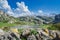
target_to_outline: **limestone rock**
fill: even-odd
[[[42,39],[40,35],[38,34],[36,34],[36,38],[37,40],[41,40]]]
[[[0,31],[0,35],[4,35],[4,32],[1,28]]]
[[[29,35],[27,38],[27,40],[37,40],[35,36],[36,35],[31,34],[33,35]]]
[[[24,30],[22,34],[24,36],[29,35],[30,34],[30,30],[28,29],[26,30]]]

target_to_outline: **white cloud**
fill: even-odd
[[[19,8],[24,11],[29,11],[28,8],[29,7],[24,5],[26,4],[23,2],[20,3],[18,2],[16,3]]]
[[[45,16],[50,16],[48,17],[53,16],[55,16],[49,13],[51,12],[45,12],[42,10],[38,10],[38,14],[36,15]]]
[[[13,10],[11,9],[10,5],[9,5],[7,0],[0,0],[0,9],[4,9],[2,10],[7,11],[5,12],[9,14],[17,17],[18,16],[22,16],[26,15],[24,16],[28,15],[32,15],[32,12],[28,9],[28,5],[27,7],[24,2],[18,3],[20,2],[15,3],[17,4],[17,8]]]
[[[20,15],[16,15],[19,16],[25,16],[23,15],[27,16],[25,15],[31,15],[32,14],[28,8],[28,6],[26,6],[24,2],[18,3],[20,2],[15,3],[17,4],[18,8],[17,7],[14,11],[15,15],[16,13]]]
[[[35,15],[37,15],[44,16],[45,14],[46,13],[42,10],[38,10],[38,12],[36,13],[39,13]]]
[[[12,8],[11,10],[10,4],[9,6],[7,0],[0,0],[0,9],[5,10],[3,11],[7,11],[5,12],[11,15],[13,15]]]
[[[42,10],[38,10],[38,13],[43,13],[43,11]]]
[[[10,10],[11,10],[10,4],[9,6],[7,0],[0,0],[0,5],[1,9]]]

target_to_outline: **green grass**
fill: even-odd
[[[9,23],[0,22],[0,28],[3,27],[9,27],[21,25],[35,25],[33,23],[29,22],[24,22],[20,21],[22,22],[12,23],[13,24]]]
[[[29,22],[22,21],[18,22],[20,25],[35,25],[33,22]]]
[[[41,27],[39,28],[44,28],[45,29],[51,26],[52,25],[43,24],[39,26]]]
[[[50,27],[48,27],[48,29],[53,30],[59,30],[60,32],[60,23],[55,23],[57,24],[52,24],[52,26]]]
[[[18,25],[19,24],[11,23],[13,24],[9,23],[6,23],[0,22],[0,28],[3,27],[9,27]]]

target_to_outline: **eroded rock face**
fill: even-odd
[[[37,30],[38,33],[37,34],[33,34],[33,33],[32,34],[30,29],[27,29],[23,31],[20,35],[17,31],[18,31],[18,29],[16,29],[16,30],[14,29],[14,30],[11,30],[7,32],[1,29],[0,29],[0,40],[60,40],[60,31],[57,31],[57,30],[48,30],[48,29],[41,29],[41,30]],[[15,30],[15,31],[14,30]],[[15,32],[16,31],[16,32]],[[35,33],[35,32],[34,33]]]

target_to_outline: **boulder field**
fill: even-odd
[[[60,31],[56,30],[41,29],[37,28],[38,29],[21,29],[23,30],[19,29],[13,28],[15,29],[11,28],[10,30],[6,31],[2,29],[0,29],[0,40],[60,40]]]

